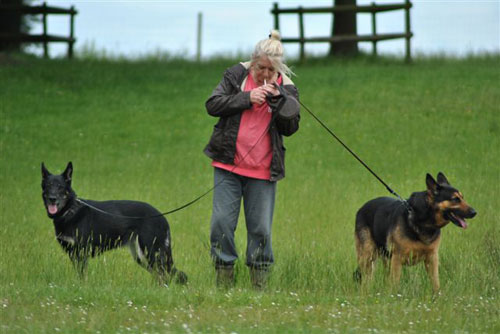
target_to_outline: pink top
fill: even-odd
[[[214,160],[211,165],[244,176],[259,179],[270,180],[270,170],[272,155],[272,149],[271,138],[268,129],[272,114],[268,104],[265,101],[262,105],[253,104],[251,109],[247,109],[242,113],[238,135],[236,142],[236,152],[234,160],[234,164],[225,164]],[[250,73],[243,91],[250,91],[258,87]],[[280,85],[281,76],[277,80]]]

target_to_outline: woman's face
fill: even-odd
[[[252,65],[252,75],[257,85],[259,86],[263,85],[265,80],[267,84],[274,82],[277,78],[277,73],[275,69],[267,56],[262,56],[256,60]]]

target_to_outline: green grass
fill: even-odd
[[[200,64],[173,59],[168,61],[44,60],[16,57],[0,63],[0,288],[0,333],[326,333],[499,333],[500,208],[500,59],[497,55],[465,59],[417,59],[411,66],[392,59],[318,60],[293,66],[302,101],[403,197],[425,188],[425,174],[443,171],[478,212],[465,231],[450,225],[444,229],[440,253],[441,296],[434,296],[422,265],[404,269],[401,285],[396,291],[388,286],[382,265],[377,268],[373,284],[363,293],[351,278],[356,265],[353,233],[355,211],[370,198],[388,195],[385,189],[303,110],[299,132],[285,141],[287,148],[287,177],[279,183],[273,231],[273,245],[276,261],[268,289],[263,293],[252,291],[243,257],[237,264],[237,287],[228,291],[217,291],[208,249],[211,196],[168,217],[173,235],[173,248],[175,264],[189,275],[189,286],[158,287],[148,273],[132,262],[127,249],[112,251],[90,262],[87,280],[80,282],[67,257],[56,243],[52,223],[46,216],[41,199],[40,164],[43,160],[51,171],[60,173],[70,160],[75,165],[73,186],[80,197],[95,199],[134,199],[149,202],[162,211],[173,209],[209,189],[213,183],[210,162],[202,153],[215,121],[205,113],[204,102],[233,60],[215,60]],[[242,216],[236,237],[240,253],[244,256],[246,234]]]

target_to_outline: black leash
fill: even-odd
[[[181,210],[193,204],[211,192],[215,187],[219,185],[219,183],[201,195],[189,202],[181,206],[167,212],[161,213],[156,215],[148,216],[128,216],[111,213],[104,210],[98,208],[90,204],[79,198],[75,198],[75,201],[84,205],[94,210],[107,215],[118,218],[135,219],[150,219],[168,215]],[[224,179],[220,181],[222,182],[224,180]]]
[[[384,185],[388,192],[395,196],[405,204],[410,209],[409,205],[405,199],[404,199],[398,194],[385,182],[356,154],[331,130],[305,105],[300,101],[298,101],[303,108],[336,140],[355,158],[377,179],[380,183]]]

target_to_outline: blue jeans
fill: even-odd
[[[274,261],[271,242],[271,231],[275,200],[276,188],[276,182],[262,180],[241,176],[219,168],[214,168],[214,182],[216,186],[213,197],[213,207],[210,236],[211,246],[211,254],[217,267],[233,266],[238,257],[237,251],[235,246],[234,237],[240,212],[241,200],[243,198],[244,209],[247,232],[246,264],[251,267],[264,268],[270,266]]]

